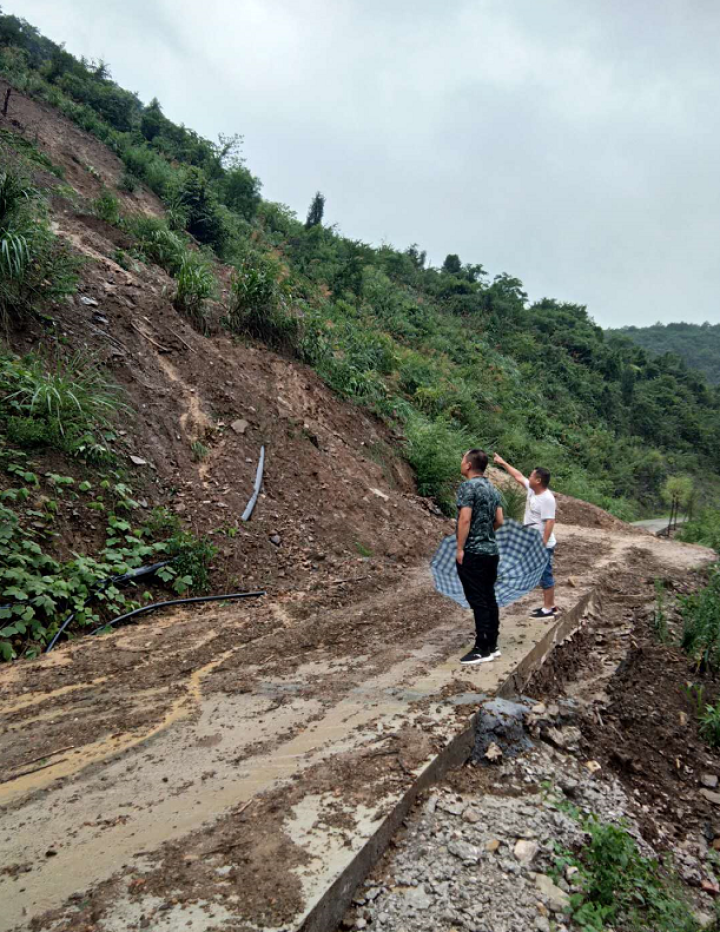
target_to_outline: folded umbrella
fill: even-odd
[[[535,588],[539,583],[548,560],[548,554],[539,531],[534,528],[525,527],[513,520],[506,520],[496,533],[499,556],[498,576],[495,587],[496,600],[500,607],[507,606]],[[431,566],[435,587],[439,593],[453,600],[463,607],[469,608],[456,567],[456,538],[454,534],[443,539],[431,562]]]

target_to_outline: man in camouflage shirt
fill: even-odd
[[[474,612],[476,632],[475,644],[472,650],[459,661],[465,665],[489,662],[500,656],[497,646],[499,627],[499,612],[494,589],[497,576],[499,557],[494,531],[502,525],[504,520],[500,494],[484,475],[488,462],[488,455],[480,449],[471,449],[464,456],[461,463],[461,472],[465,480],[459,487],[457,498],[458,517],[457,524],[457,570],[467,600]]]

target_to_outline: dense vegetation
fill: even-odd
[[[596,503],[627,519],[658,506],[665,481],[672,475],[702,475],[707,490],[720,455],[720,399],[716,390],[675,356],[654,357],[622,335],[604,335],[582,306],[546,299],[530,304],[521,281],[508,273],[490,276],[482,267],[449,254],[441,268],[428,267],[425,254],[416,244],[402,251],[388,246],[376,248],[344,236],[323,224],[324,197],[316,193],[304,223],[285,207],[260,199],[260,183],[239,158],[240,136],[221,137],[215,144],[168,120],[156,99],[146,105],[114,83],[104,62],[79,61],[17,17],[0,16],[0,73],[22,92],[46,101],[111,147],[126,167],[117,187],[128,192],[141,181],[159,195],[167,207],[167,223],[122,217],[112,191],[96,206],[110,222],[121,223],[136,236],[135,258],[161,263],[177,280],[176,306],[202,327],[204,300],[213,292],[207,264],[212,254],[235,267],[231,300],[224,317],[225,326],[239,336],[256,338],[313,366],[339,395],[371,408],[403,429],[409,458],[417,470],[421,493],[432,494],[449,510],[460,450],[478,443],[527,469],[541,463],[553,471],[556,488]],[[188,235],[207,250],[204,258],[187,259]]]
[[[713,386],[720,384],[720,324],[711,324],[707,322],[701,325],[686,323],[672,323],[665,325],[658,323],[652,326],[641,328],[632,326],[626,327],[614,332],[624,335],[653,355],[660,356],[671,353],[682,359],[687,365],[702,372]]]

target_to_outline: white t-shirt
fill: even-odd
[[[528,491],[523,523],[526,526],[534,527],[543,535],[546,520],[554,520],[556,516],[556,503],[554,495],[547,489],[536,495],[529,487],[529,480],[525,479],[524,484]],[[556,539],[553,532],[547,543],[547,548],[554,548],[556,544]]]

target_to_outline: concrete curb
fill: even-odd
[[[450,770],[468,761],[474,745],[476,724],[480,714],[479,710],[470,716],[467,727],[451,741],[419,774],[384,820],[382,824],[316,904],[299,928],[299,932],[333,932],[350,904],[356,889],[369,873],[385,851],[392,837],[397,831],[420,793]],[[593,589],[582,597],[544,636],[497,688],[495,695],[508,698],[522,693],[534,673],[539,670],[556,647],[580,627],[583,617],[597,596],[597,589]]]

